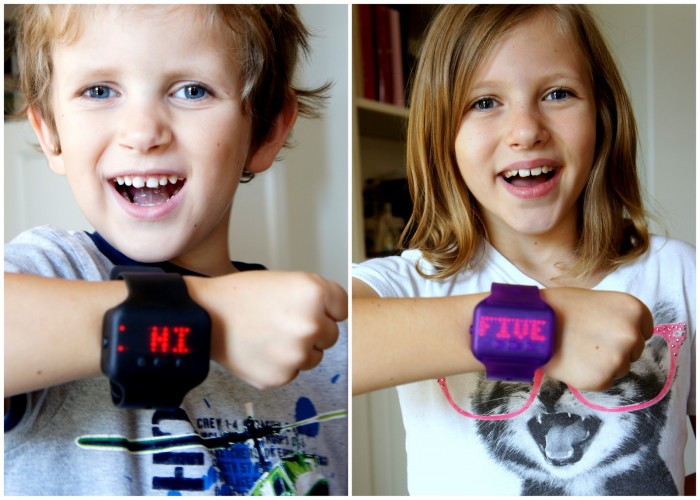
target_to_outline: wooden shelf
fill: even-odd
[[[402,107],[363,98],[355,98],[355,105],[357,109],[359,125],[360,135],[378,138],[401,141],[405,141],[406,125],[408,114],[408,110]]]

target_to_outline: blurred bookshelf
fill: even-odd
[[[406,128],[408,116],[407,101],[410,92],[409,83],[424,31],[439,5],[375,5],[353,5],[353,253],[353,262],[359,262],[371,257],[398,254],[399,236],[411,214],[411,203],[406,180]]]

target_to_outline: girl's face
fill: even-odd
[[[568,239],[575,237],[577,220],[577,201],[592,169],[596,138],[596,112],[592,84],[582,55],[576,45],[557,30],[547,14],[537,14],[519,24],[496,45],[475,76],[466,111],[459,127],[455,143],[457,163],[467,186],[478,202],[490,239],[518,235],[545,236],[564,231]]]

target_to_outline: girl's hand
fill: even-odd
[[[296,272],[249,271],[215,278],[196,278],[187,281],[193,299],[206,308],[212,319],[212,359],[252,386],[261,389],[281,386],[293,380],[301,370],[310,370],[321,362],[324,350],[334,345],[338,338],[337,322],[345,320],[348,314],[348,296],[340,285],[312,274]]]
[[[595,291],[573,288],[555,288],[543,290],[543,297],[554,309],[557,315],[557,344],[554,356],[543,368],[547,375],[582,390],[604,390],[612,386],[614,380],[627,374],[631,363],[641,356],[645,343],[653,334],[653,318],[647,307],[633,296],[618,292]]]

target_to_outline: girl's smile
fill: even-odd
[[[465,183],[478,203],[490,240],[517,235],[539,236],[563,231],[570,242],[575,241],[577,225],[577,201],[586,183],[593,164],[596,139],[596,111],[592,84],[584,59],[577,46],[557,30],[554,22],[545,12],[520,22],[497,44],[476,73],[464,114],[455,141],[457,163]]]
[[[556,160],[544,158],[537,160],[517,162],[508,166],[507,169],[500,174],[500,179],[505,183],[504,187],[515,196],[525,199],[544,197],[550,193],[556,186],[559,179],[560,165]]]

